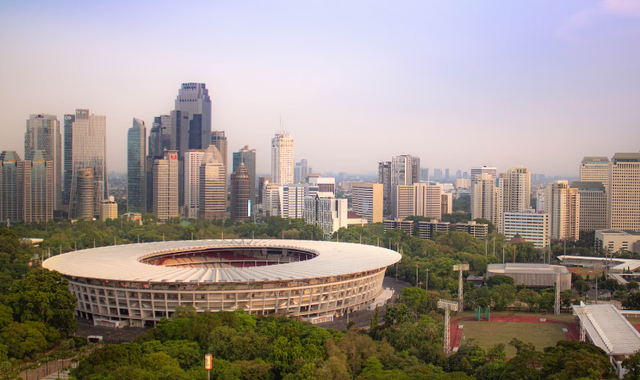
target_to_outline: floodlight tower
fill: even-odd
[[[458,311],[458,303],[454,301],[446,300],[439,300],[437,303],[437,308],[445,310],[444,331],[444,352],[446,356],[449,356],[451,351],[450,330],[450,310]]]
[[[459,271],[459,286],[458,293],[459,297],[458,304],[458,308],[459,312],[464,310],[463,289],[463,271],[465,270],[469,271],[469,264],[459,264],[453,266],[453,271]]]
[[[560,294],[560,273],[557,273],[556,276],[555,299],[554,312],[555,316],[560,314],[560,301],[561,303]]]

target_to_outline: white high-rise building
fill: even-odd
[[[323,231],[325,236],[329,236],[342,227],[348,227],[348,199],[338,199],[329,195],[322,196],[316,193],[315,195],[306,197],[305,202],[304,216],[306,223],[319,226]]]
[[[470,178],[472,182],[476,175],[480,175],[485,174],[491,175],[494,181],[496,180],[498,175],[496,167],[490,167],[485,166],[481,167],[475,167],[471,168],[470,173]]]
[[[282,186],[277,183],[265,183],[262,189],[262,207],[263,211],[267,217],[272,216],[280,216],[281,214],[280,209],[281,205],[282,191]]]
[[[392,157],[391,166],[391,186],[406,185],[411,185],[415,183],[419,183],[420,167],[420,160],[418,157],[414,157],[410,155],[402,155],[398,156]]]
[[[29,156],[32,151],[41,150],[45,152],[48,157],[47,159],[53,162],[54,169],[53,186],[54,190],[53,195],[53,209],[60,209],[62,205],[61,195],[62,191],[62,144],[60,128],[60,124],[55,115],[39,114],[32,114],[27,121],[24,143],[25,153],[25,157]]]
[[[503,233],[502,218],[504,213],[511,212],[522,212],[530,208],[531,184],[531,175],[528,169],[521,166],[513,166],[505,173],[499,173],[499,185],[497,193],[497,204],[496,225],[498,232]]]
[[[505,235],[507,240],[509,240],[518,234],[527,242],[533,243],[536,248],[542,248],[548,245],[550,224],[549,214],[539,214],[530,209],[522,212],[506,212],[503,214],[504,222],[503,226],[504,230],[503,234]]]
[[[158,220],[164,221],[170,218],[179,217],[178,180],[179,163],[177,150],[170,150],[165,152],[164,158],[154,160],[152,169],[153,175],[153,196],[152,213],[155,214]]]
[[[272,137],[271,146],[271,177],[273,183],[279,183],[283,185],[292,184],[294,183],[294,140],[288,132],[278,132],[273,139]]]
[[[216,146],[210,145],[205,151],[200,165],[199,194],[199,218],[208,220],[219,219],[223,220],[226,218],[227,200],[227,176],[223,158]]]
[[[601,182],[604,186],[608,190],[610,162],[607,157],[595,157],[590,156],[582,158],[579,176],[580,181],[589,182]]]
[[[580,196],[577,188],[573,188],[569,187],[568,182],[560,180],[547,185],[545,199],[545,211],[549,214],[550,236],[553,239],[579,239],[580,209]]]
[[[282,186],[280,202],[281,202],[280,209],[282,218],[292,218],[290,219],[304,218],[304,200],[306,196],[309,196],[309,190],[310,186],[307,184],[290,184]]]
[[[106,152],[106,116],[101,116],[90,114],[90,110],[86,109],[76,109],[75,121],[72,124],[73,171],[72,176],[70,196],[70,217],[75,219],[78,215],[80,197],[78,197],[78,182],[79,170],[91,168],[93,172],[93,181],[94,191],[93,195],[94,215],[99,215],[101,202],[108,198],[108,188]]]
[[[472,181],[470,198],[472,218],[474,220],[480,218],[488,220],[495,224],[495,215],[494,217],[495,206],[494,202],[495,198],[495,179],[489,173],[483,173],[472,176]]]
[[[608,195],[608,224],[609,228],[619,230],[630,230],[640,232],[640,153],[617,153],[613,156],[610,168]]]
[[[402,220],[409,216],[421,216],[436,219],[440,219],[442,215],[442,187],[439,185],[430,185],[422,183],[416,183],[412,185],[395,186],[393,189],[392,219]]]
[[[188,150],[184,157],[184,213],[186,218],[198,218],[200,183],[200,168],[204,154],[204,150]]]

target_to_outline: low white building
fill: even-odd
[[[595,230],[595,241],[596,247],[605,249],[613,253],[623,250],[630,252],[640,253],[640,232],[638,232],[627,230]]]
[[[100,220],[105,221],[108,219],[118,219],[118,207],[115,201],[113,196],[110,196],[108,200],[102,201],[100,205]]]

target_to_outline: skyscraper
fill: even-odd
[[[529,209],[531,204],[531,187],[530,183],[531,179],[531,175],[528,169],[521,166],[511,166],[507,172],[499,174],[499,187],[497,193],[497,201],[496,224],[498,231],[502,233],[503,229],[502,222],[504,213],[510,212],[515,213],[523,212]]]
[[[14,222],[24,220],[23,199],[24,192],[23,188],[22,169],[22,162],[16,151],[3,151],[0,155],[0,222]]]
[[[216,146],[222,157],[223,163],[226,171],[228,168],[228,141],[226,136],[225,131],[213,131],[211,134],[211,144]]]
[[[46,152],[42,150],[31,150],[23,162],[23,172],[22,176],[23,180],[24,218],[25,222],[34,222],[47,221],[53,219],[55,183],[55,171],[58,167],[54,163]]]
[[[188,136],[188,149],[207,149],[211,140],[211,101],[204,83],[183,83],[175,102],[175,111],[187,112],[189,117]]]
[[[308,161],[305,159],[301,159],[299,162],[295,163],[294,174],[294,183],[301,183],[306,181],[306,176],[310,173],[310,169],[308,166]]]
[[[474,175],[471,185],[471,198],[470,198],[472,218],[474,220],[480,218],[488,220],[493,223],[495,220],[494,211],[495,213],[495,179],[488,173]]]
[[[249,146],[245,146],[237,152],[233,152],[233,172],[235,173],[240,165],[240,164],[244,163],[249,173],[250,183],[250,197],[252,206],[254,206],[254,208],[257,203],[256,190],[256,149],[249,149]]]
[[[64,115],[64,143],[63,141],[64,149],[64,162],[63,169],[64,167],[62,202],[62,208],[69,213],[69,202],[70,198],[73,173],[73,124],[75,120],[75,115],[69,114]]]
[[[445,176],[444,180],[449,180],[450,176],[450,172],[449,169],[445,169]]]
[[[603,230],[607,228],[607,196],[604,185],[600,182],[594,182],[574,181],[571,185],[572,188],[577,188],[580,195],[580,221],[579,225],[580,231],[588,231]]]
[[[422,183],[417,183],[412,185],[401,185],[394,187],[394,193],[392,209],[392,218],[402,220],[409,216],[420,216],[437,219],[440,219],[442,214],[442,198],[441,196],[442,190],[441,186],[435,185],[430,185]]]
[[[383,185],[376,183],[354,183],[352,189],[352,198],[353,210],[359,216],[367,220],[369,224],[383,222]]]
[[[223,159],[219,151],[214,145],[210,145],[205,152],[200,167],[200,181],[199,186],[200,190],[199,199],[199,218],[212,220],[215,219],[220,219],[224,220],[226,217],[227,201],[227,196],[226,181],[227,177],[226,170]]]
[[[610,167],[608,194],[608,226],[612,229],[640,231],[640,153],[615,153],[612,159]]]
[[[309,196],[309,184],[288,184],[282,186],[280,202],[280,216],[283,218],[288,218],[295,219],[304,218],[304,200],[306,196]]]
[[[391,161],[384,161],[378,163],[378,183],[383,184],[383,211],[384,217],[390,216],[392,212],[392,205],[391,207],[392,199],[391,170]]]
[[[273,183],[280,183],[281,185],[292,184],[294,183],[294,140],[288,132],[278,132],[272,140],[271,143],[271,175]]]
[[[251,181],[248,168],[242,162],[233,174],[231,174],[231,200],[230,215],[232,220],[238,222],[249,220],[252,214],[252,202],[250,181]]]
[[[472,180],[474,179],[476,175],[487,174],[491,175],[495,182],[498,177],[497,168],[495,167],[490,167],[484,166],[482,167],[472,167],[470,171],[470,179]]]
[[[179,217],[178,188],[178,173],[179,167],[178,152],[175,150],[166,151],[163,159],[155,159],[153,165],[153,183],[152,187],[153,191],[153,204],[152,211],[156,216],[158,220],[165,221],[170,218]]]
[[[81,218],[92,219],[95,215],[95,207],[94,203],[95,195],[95,188],[93,168],[89,167],[74,171],[75,185],[73,202],[74,206],[75,218]]]
[[[89,168],[93,168],[94,197],[93,195],[94,215],[98,215],[100,208],[100,202],[108,197],[108,187],[106,153],[106,116],[91,115],[89,109],[77,109],[72,128],[73,132],[72,139],[72,151],[73,169],[70,197],[70,217],[74,218],[78,216],[78,203],[79,198],[76,196],[78,191],[78,171],[82,169]]]
[[[391,166],[391,186],[404,185],[411,185],[419,182],[420,158],[408,155],[398,156],[392,157]]]
[[[204,150],[190,150],[185,154],[184,161],[184,213],[187,218],[198,218],[200,187],[200,168],[204,154]]]
[[[44,151],[46,156],[53,162],[54,168],[53,189],[54,187],[53,202],[53,206],[56,210],[62,207],[62,160],[62,143],[60,129],[60,124],[55,115],[39,114],[32,114],[27,121],[24,143],[25,153],[25,159],[32,151],[39,150]]]
[[[132,127],[128,130],[127,147],[127,211],[131,213],[138,213],[143,214],[147,211],[146,196],[147,191],[146,182],[146,172],[145,167],[146,159],[145,155],[146,151],[146,129],[144,121],[134,118]]]
[[[440,169],[434,169],[434,173],[432,179],[436,181],[442,181],[443,179],[442,170]]]
[[[608,191],[610,162],[607,157],[586,156],[581,162],[579,175],[580,181],[587,182],[601,182]]]
[[[580,209],[580,196],[577,188],[573,188],[569,187],[568,182],[560,180],[547,185],[545,199],[545,211],[549,214],[550,236],[553,239],[579,239]]]

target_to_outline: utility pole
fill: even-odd
[[[489,240],[485,239],[485,256],[487,256],[488,250],[488,241]]]
[[[426,271],[426,283],[425,290],[428,291],[429,277],[429,268],[427,268]]]
[[[418,265],[416,262],[416,287],[418,287]]]
[[[504,244],[502,245],[503,257],[503,262],[501,263],[505,264],[505,254],[506,244]]]
[[[556,278],[555,300],[554,314],[559,316],[560,312],[560,305],[561,307],[560,298],[560,275],[561,274],[557,273]]]

